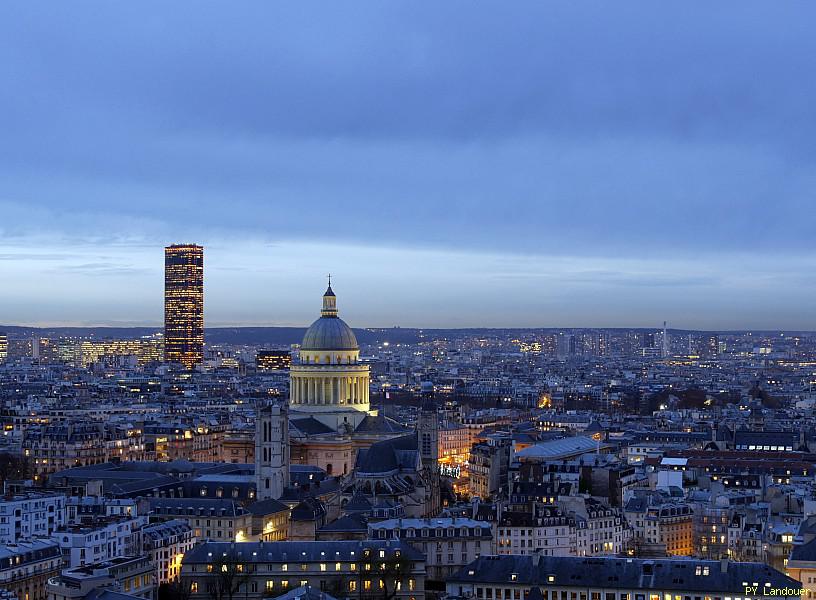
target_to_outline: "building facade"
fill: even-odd
[[[0,500],[0,544],[11,544],[37,537],[43,538],[48,537],[56,530],[64,526],[66,522],[66,497],[61,494],[45,494],[30,493],[23,495],[7,497]]]
[[[203,361],[204,326],[204,286],[203,247],[190,244],[170,245],[165,250],[165,361],[179,363],[189,370]]]
[[[48,540],[37,540],[13,545],[0,545],[0,590],[6,590],[14,594],[18,600],[47,600],[46,586],[48,579],[59,574],[62,563],[60,549],[55,542]]]
[[[200,544],[185,555],[182,567],[182,580],[190,585],[191,600],[213,599],[224,579],[224,574],[237,573],[235,597],[245,600],[260,600],[266,597],[275,597],[302,586],[309,586],[337,597],[364,597],[394,598],[400,600],[425,600],[425,565],[423,555],[413,547],[398,540],[373,541],[251,542],[238,544],[210,543]]]
[[[491,524],[466,518],[446,517],[423,519],[390,519],[369,524],[369,539],[376,540],[398,539],[410,544],[423,553],[426,558],[426,571],[427,579],[442,581],[483,554],[488,555],[494,551]]]
[[[155,578],[158,585],[174,582],[180,574],[182,560],[185,553],[192,549],[196,542],[192,529],[186,521],[180,520],[170,520],[145,526],[142,530],[143,551],[148,556],[155,567]]]

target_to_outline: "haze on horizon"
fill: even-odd
[[[811,2],[552,2],[356,2],[352,4],[240,2],[4,2],[0,12],[0,323],[32,325],[159,325],[162,319],[163,245],[179,241],[205,245],[206,325],[306,325],[317,316],[327,271],[332,273],[340,314],[354,327],[614,327],[669,326],[693,329],[814,329],[816,140],[816,5]]]

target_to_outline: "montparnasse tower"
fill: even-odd
[[[352,431],[368,415],[372,415],[369,402],[369,366],[359,362],[359,346],[352,330],[338,315],[336,300],[329,276],[329,285],[323,296],[321,315],[308,329],[303,339],[297,360],[293,362],[290,371],[290,405],[293,416],[312,417],[339,432]]]

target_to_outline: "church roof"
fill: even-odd
[[[320,528],[318,532],[327,533],[325,532],[344,533],[352,533],[367,532],[368,527],[366,521],[356,514],[354,515],[346,515]]]
[[[288,506],[277,500],[273,499],[264,499],[251,504],[246,508],[254,515],[267,515],[290,510]]]
[[[358,474],[364,473],[369,474],[385,473],[403,469],[414,470],[417,464],[418,452],[417,438],[414,434],[374,443],[368,448],[363,448],[358,451],[356,459],[355,470]]]
[[[341,319],[335,316],[320,316],[309,328],[304,336],[301,346],[301,350],[357,350],[359,346],[355,335],[350,327]]]
[[[410,431],[398,422],[383,415],[374,416],[366,415],[355,429],[355,433],[392,433],[396,434],[409,432]]]
[[[290,426],[296,429],[307,436],[312,435],[318,435],[323,434],[336,433],[335,431],[320,421],[311,416],[306,418],[290,419]]]

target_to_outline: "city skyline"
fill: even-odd
[[[353,307],[347,317],[355,326],[631,327],[669,325],[687,329],[816,329],[816,315],[807,299],[815,293],[812,202],[815,87],[811,77],[816,49],[810,30],[816,7],[801,2],[771,7],[759,2],[695,4],[630,2],[624,10],[599,3],[580,6],[431,4],[324,7],[317,21],[309,8],[254,3],[189,11],[183,2],[161,7],[162,20],[145,19],[145,6],[51,7],[45,11],[14,1],[0,8],[0,76],[11,83],[0,95],[0,279],[8,283],[0,300],[0,323],[35,325],[161,324],[161,247],[179,240],[193,240],[213,250],[208,270],[207,322],[216,325],[308,325],[319,278],[331,270]]]
[[[739,312],[725,318],[715,314],[713,299],[705,296],[688,300],[689,307],[668,314],[660,312],[665,301],[653,301],[654,297],[670,298],[681,284],[703,289],[708,285],[705,277],[692,274],[629,274],[600,270],[570,270],[570,260],[553,261],[551,273],[543,273],[529,256],[523,265],[510,265],[504,257],[492,257],[477,269],[469,268],[461,256],[448,255],[449,266],[432,263],[432,251],[393,275],[385,287],[372,278],[378,267],[387,272],[389,248],[373,255],[364,247],[345,249],[355,268],[334,269],[335,280],[352,303],[349,312],[352,326],[360,328],[404,327],[421,329],[494,328],[544,329],[619,328],[660,328],[666,319],[670,329],[708,331],[815,331],[816,318],[798,298],[774,298],[774,289],[766,299],[769,305],[802,309],[804,320],[770,318],[764,309],[757,311],[753,327]],[[214,247],[204,275],[207,281],[205,327],[308,327],[314,307],[307,301],[325,285],[326,269],[321,258],[328,247],[311,245],[306,256],[299,256],[301,246],[294,244],[288,250],[286,245],[254,245],[245,255],[235,256],[235,245]],[[35,282],[40,295],[63,284],[61,278],[74,283],[82,278],[102,282],[102,294],[76,304],[62,296],[58,313],[88,309],[122,315],[120,319],[55,319],[35,300],[19,304],[20,319],[6,318],[0,326],[49,327],[162,327],[165,277],[163,247],[139,246],[139,253],[159,262],[142,268],[119,268],[107,263],[86,264],[62,273],[48,271],[48,280]],[[434,289],[435,296],[417,295],[414,310],[393,310],[416,290],[409,289],[418,278],[425,278]],[[248,318],[253,305],[243,303],[248,297],[266,301],[265,289],[284,289],[287,295],[277,295],[265,305],[265,318]],[[652,289],[652,295],[644,297],[598,297],[600,286],[621,289]],[[592,301],[607,312],[576,312],[572,302]],[[561,286],[560,293],[542,293],[536,286],[542,281]],[[21,261],[47,262],[62,259],[42,254],[27,257]],[[269,259],[288,251],[286,264],[270,268]],[[440,298],[457,310],[445,315],[436,310]],[[544,307],[539,316],[518,317],[525,309],[531,316]],[[744,291],[756,294],[764,291],[746,286]],[[516,296],[509,294],[514,287],[526,291]],[[370,305],[372,293],[384,300]],[[373,265],[364,258],[378,258],[382,262]],[[732,308],[739,306],[736,297],[728,300]],[[0,303],[14,297],[14,289]],[[299,269],[301,261],[309,270]]]

